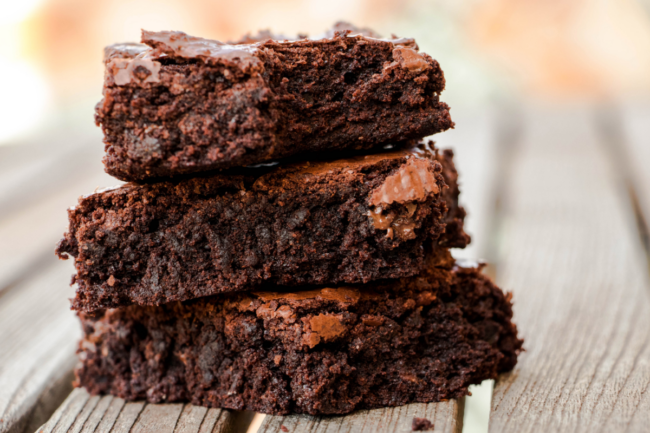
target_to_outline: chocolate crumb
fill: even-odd
[[[283,432],[287,432],[289,431],[288,428],[283,425],[282,424],[281,429]]]
[[[433,430],[434,426],[432,422],[425,418],[414,417],[412,423],[412,431],[424,431]]]

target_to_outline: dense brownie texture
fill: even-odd
[[[143,32],[142,44],[119,44],[107,48],[105,54],[106,71],[102,101],[96,106],[96,121],[103,128],[106,153],[104,163],[108,173],[123,180],[139,180],[260,163],[293,155],[345,149],[371,149],[387,143],[417,139],[453,127],[447,105],[438,99],[446,83],[438,62],[420,52],[412,39],[379,39],[368,35],[368,31],[346,30],[344,25],[339,31],[316,40],[275,41],[271,35],[250,37],[241,44],[233,45],[189,36],[179,32]]]
[[[156,403],[186,401],[196,405],[251,410],[272,414],[305,413],[314,414],[343,414],[359,409],[402,405],[414,402],[434,402],[468,395],[467,387],[513,368],[522,345],[513,322],[510,299],[473,265],[451,267],[441,263],[416,277],[373,283],[363,286],[295,292],[262,292],[220,295],[157,307],[131,306],[94,314],[80,313],[84,336],[79,347],[81,365],[77,370],[77,386],[83,386],[92,394],[109,393],[128,400],[143,399]]]
[[[56,249],[60,257],[74,256],[77,273],[73,280],[79,284],[72,308],[85,311],[131,304],[156,305],[230,291],[252,290],[264,284],[294,285],[358,283],[415,275],[423,269],[426,255],[440,244],[462,246],[469,240],[462,230],[463,209],[457,205],[458,193],[450,152],[440,154],[427,143],[415,148],[334,161],[308,162],[249,171],[245,174],[217,175],[143,185],[130,184],[81,198],[77,207],[69,210],[70,228]],[[448,175],[451,188],[446,186],[443,175]],[[453,230],[445,234],[447,221]]]

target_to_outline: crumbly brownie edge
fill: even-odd
[[[443,198],[448,208],[445,219],[445,232],[440,241],[439,246],[449,248],[464,248],[471,242],[471,238],[464,230],[464,222],[466,215],[464,207],[460,205],[459,197],[460,191],[457,171],[453,161],[454,153],[452,149],[444,149],[441,151],[436,150],[436,154],[435,159],[441,164],[443,169],[442,174],[445,180],[447,187],[443,194]],[[434,147],[433,142],[430,142],[425,146],[430,149]]]

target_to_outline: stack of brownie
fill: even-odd
[[[470,238],[463,232],[464,209],[458,205],[459,188],[451,150],[440,151],[422,138],[453,127],[448,106],[438,99],[446,83],[438,62],[419,51],[413,39],[382,39],[369,31],[341,24],[320,38],[281,39],[265,33],[228,44],[172,32],[143,32],[142,44],[120,44],[106,48],[104,96],[95,111],[105,136],[105,171],[130,183],[84,196],[69,212],[70,227],[57,249],[60,258],[75,257],[77,292],[72,304],[83,324],[76,383],[92,393],[158,402],[189,402],[203,406],[253,410],[268,413],[344,414],[356,409],[439,401],[466,395],[468,386],[514,368],[521,346],[512,317],[510,298],[481,273],[481,265],[454,261],[449,249],[466,247]]]

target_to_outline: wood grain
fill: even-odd
[[[230,411],[218,409],[209,409],[190,405],[176,404],[148,404],[141,402],[128,402],[112,396],[91,396],[83,389],[75,389],[44,426],[39,429],[37,433],[130,433],[227,433],[239,431],[237,417]]]
[[[636,432],[647,431],[650,420],[650,290],[642,252],[627,194],[601,140],[593,113],[585,109],[564,110],[536,108],[525,112],[525,134],[513,158],[512,174],[503,197],[505,204],[498,280],[503,287],[514,292],[515,319],[526,341],[526,350],[515,370],[498,381],[494,392],[490,428],[494,432],[568,431],[573,432],[623,431]]]
[[[79,324],[70,309],[68,299],[73,293],[68,284],[72,268],[61,263],[38,272],[29,280],[17,285],[0,297],[0,392],[0,433],[31,431],[46,419],[60,402],[70,388],[70,373],[76,361],[74,355],[77,340],[80,334]]]
[[[426,418],[434,424],[434,432],[457,433],[462,432],[462,402],[458,403],[450,401],[436,404],[413,404],[399,407],[358,411],[346,416],[336,417],[316,417],[305,415],[294,415],[282,417],[276,416],[266,416],[260,428],[257,433],[285,433],[289,432],[322,433],[392,433],[411,432],[413,417]]]
[[[86,151],[87,142],[71,140],[58,147],[51,148],[52,142],[30,144],[12,149],[2,149],[6,158],[0,162],[0,183],[4,184],[0,198],[0,321],[0,433],[32,432],[46,420],[72,390],[72,369],[76,361],[74,354],[79,333],[79,325],[73,312],[69,310],[69,299],[73,294],[73,289],[68,286],[74,269],[71,262],[59,262],[54,255],[54,247],[66,227],[66,209],[75,203],[79,195],[90,192],[109,178],[101,172],[101,162],[96,175],[85,178],[89,155],[95,158],[96,150]],[[101,153],[101,144],[98,140],[97,145]]]

